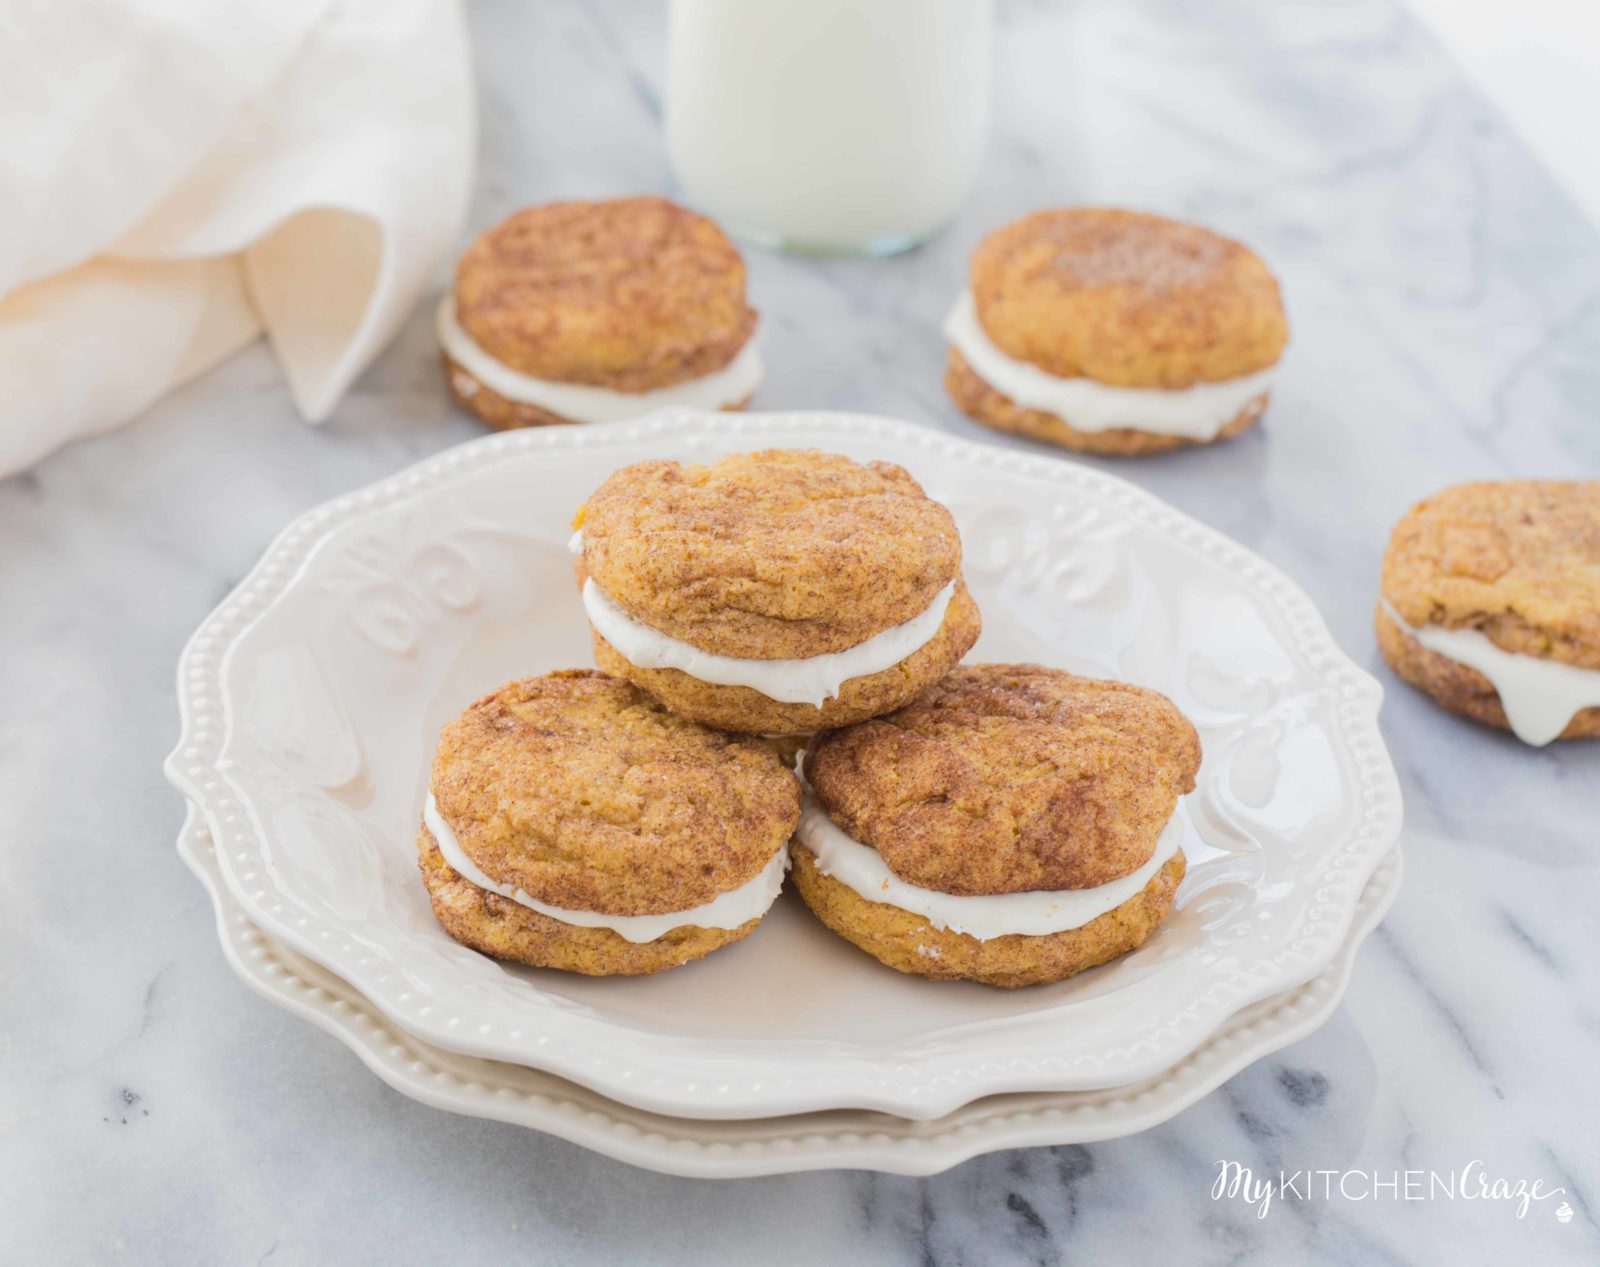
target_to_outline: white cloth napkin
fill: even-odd
[[[320,422],[394,334],[455,242],[467,205],[476,140],[470,57],[458,0],[7,0],[9,38],[0,42],[0,476],[18,470],[75,437],[114,427],[266,331],[302,415]]]

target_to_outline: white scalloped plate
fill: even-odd
[[[1399,837],[1400,793],[1376,724],[1381,688],[1342,654],[1304,594],[1253,554],[1126,483],[1061,459],[1015,453],[890,420],[831,414],[706,415],[679,411],[612,426],[530,430],[477,440],[299,518],[191,640],[178,671],[183,733],[166,771],[207,814],[225,882],[256,925],[344,978],[404,1030],[437,1047],[554,1072],[637,1108],[695,1118],[745,1118],[856,1107],[927,1120],[994,1093],[1102,1089],[1153,1078],[1183,1059],[1238,1010],[1316,977],[1344,945],[1366,879]],[[898,976],[831,937],[789,898],[748,939],[699,963],[655,978],[596,980],[502,965],[457,945],[437,928],[416,873],[412,842],[433,742],[440,725],[476,696],[513,677],[588,661],[588,640],[565,549],[572,509],[612,468],[648,457],[699,459],[739,449],[800,445],[901,462],[954,511],[965,539],[965,574],[986,619],[974,660],[1038,660],[1146,684],[1169,693],[1197,724],[1206,752],[1196,793],[1186,800],[1188,875],[1173,914],[1141,951],[1064,983],[1009,993]]]
[[[1253,1062],[1310,1034],[1330,1016],[1343,996],[1359,945],[1381,919],[1398,892],[1402,869],[1399,848],[1375,870],[1360,900],[1350,937],[1332,963],[1307,984],[1244,1009],[1176,1067],[1150,1082],[1110,1090],[1005,1095],[980,1099],[938,1120],[920,1122],[857,1109],[741,1121],[702,1121],[657,1115],[619,1104],[574,1083],[527,1067],[456,1054],[425,1043],[400,1029],[343,980],[254,927],[222,882],[212,840],[192,805],[178,849],[213,897],[222,946],[235,972],[258,993],[339,1038],[391,1087],[430,1106],[542,1130],[619,1160],[661,1172],[705,1178],[733,1178],[831,1168],[870,1169],[910,1175],[932,1175],[982,1153],[1017,1147],[1086,1143],[1138,1133],[1167,1121]]]

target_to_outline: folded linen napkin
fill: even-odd
[[[8,22],[21,38],[0,42],[0,476],[21,469],[76,436],[112,428],[266,331],[302,415],[319,422],[396,332],[456,239],[467,205],[476,137],[470,59],[458,0],[130,0],[20,0]]]

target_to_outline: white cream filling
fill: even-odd
[[[751,395],[762,380],[763,367],[755,339],[751,337],[727,365],[709,374],[648,392],[628,393],[595,386],[544,380],[521,373],[490,356],[458,323],[452,296],[446,295],[437,312],[437,332],[442,346],[451,359],[481,383],[506,399],[539,407],[577,422],[596,423],[627,419],[669,406],[715,410],[737,404]],[[471,395],[476,385],[463,381],[463,395]]]
[[[938,632],[955,589],[955,581],[944,587],[922,613],[843,651],[799,659],[755,659],[727,656],[705,651],[651,627],[624,611],[589,577],[582,588],[582,600],[591,625],[624,658],[641,669],[673,668],[710,684],[751,688],[776,701],[817,706],[838,695],[843,682],[889,669],[927,644]],[[582,531],[573,536],[568,546],[576,554],[582,551]]]
[[[808,793],[796,833],[798,840],[815,856],[820,872],[846,885],[866,901],[891,905],[921,916],[938,929],[964,934],[981,941],[1009,935],[1042,936],[1078,928],[1136,896],[1179,849],[1183,830],[1177,815],[1163,829],[1151,858],[1135,871],[1099,886],[1074,890],[1025,892],[985,896],[956,896],[912,885],[896,876],[876,850],[855,840],[837,826],[814,797]]]
[[[508,898],[547,917],[578,927],[609,929],[631,943],[651,943],[675,929],[688,926],[715,929],[734,929],[766,913],[780,892],[789,863],[788,846],[779,849],[763,870],[748,882],[718,895],[710,902],[683,911],[637,916],[622,916],[562,908],[536,900],[519,888],[493,881],[465,854],[449,824],[444,820],[430,790],[423,810],[423,821],[433,835],[447,864],[470,883]]]
[[[1580,710],[1600,705],[1600,671],[1502,649],[1480,630],[1465,628],[1452,629],[1433,625],[1414,628],[1405,621],[1385,597],[1380,599],[1384,611],[1392,621],[1427,649],[1480,672],[1494,686],[1512,732],[1530,746],[1545,746],[1556,739]]]
[[[1085,377],[1063,378],[1011,357],[994,345],[979,321],[971,291],[964,292],[944,322],[944,332],[979,377],[1020,406],[1053,414],[1080,432],[1125,428],[1198,440],[1212,439],[1256,397],[1269,390],[1275,367],[1220,382],[1200,383],[1182,389],[1153,389],[1112,386]]]

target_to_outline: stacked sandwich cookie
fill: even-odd
[[[732,455],[704,468],[652,461],[621,469],[602,484],[579,513],[579,580],[602,672],[569,670],[513,683],[475,703],[442,734],[418,837],[423,874],[439,923],[458,941],[499,958],[596,975],[648,973],[694,960],[751,932],[780,890],[800,806],[794,737],[898,708],[942,677],[977,639],[980,617],[960,577],[960,542],[952,518],[899,467],[808,451]]]
[[[979,636],[980,614],[961,577],[961,542],[952,516],[901,468],[804,449],[726,455],[702,466],[650,460],[616,470],[575,514],[576,576],[600,671],[564,672],[513,683],[473,705],[442,734],[419,839],[424,877],[441,925],[460,942],[501,958],[594,974],[646,973],[687,962],[750,932],[777,895],[793,845],[798,892],[823,924],[898,971],[1009,987],[1056,981],[1141,946],[1169,911],[1185,869],[1176,801],[1193,787],[1200,753],[1194,729],[1166,698],[1146,689],[1032,665],[957,665]],[[815,798],[802,813],[801,784],[791,768],[800,749]]]

